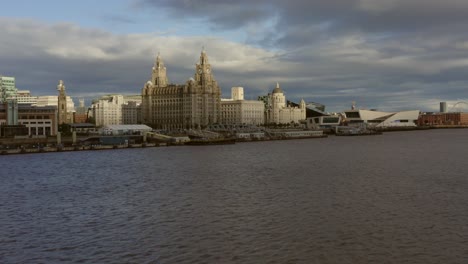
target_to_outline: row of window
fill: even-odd
[[[39,122],[28,122],[24,121],[22,122],[18,122],[24,125],[33,124],[51,124],[51,121]]]

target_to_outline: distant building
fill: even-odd
[[[418,125],[424,126],[443,125],[468,125],[468,113],[458,112],[448,112],[444,113],[423,113],[419,116],[418,121]]]
[[[166,72],[166,68],[160,56],[157,56],[152,72],[151,79],[147,82],[142,90],[142,122],[151,126],[157,129],[175,129],[204,128],[211,124],[219,123],[221,114],[220,103],[221,90],[213,75],[211,66],[208,61],[208,57],[204,49],[201,53],[199,63],[196,64],[194,77],[189,79],[184,85],[169,84]]]
[[[128,103],[122,105],[122,124],[140,124],[141,122],[141,103],[133,101],[126,102]]]
[[[414,110],[398,112],[383,112],[371,110],[352,109],[344,112],[345,116],[345,120],[348,124],[353,125],[365,124],[371,127],[413,127],[417,126],[417,122],[420,110]]]
[[[73,113],[73,123],[82,124],[82,123],[86,123],[88,119],[87,110],[86,106],[85,108],[84,99],[82,98],[80,99],[79,100],[79,105],[76,109],[76,111],[77,112]]]
[[[15,78],[13,77],[1,76],[0,74],[0,103],[5,102],[9,99],[16,99],[17,93],[17,89],[15,83]]]
[[[122,105],[124,105],[124,99],[123,95],[109,95],[101,97],[100,99],[94,101],[91,107],[92,111],[92,116],[94,117],[96,126],[117,125],[122,124]]]
[[[54,106],[58,107],[58,96],[56,95],[50,95],[48,96],[39,96],[37,97],[37,101],[35,105],[40,107],[45,106]],[[72,98],[70,96],[66,96],[67,104],[66,102],[67,108],[67,112],[69,113],[76,112],[75,105]]]
[[[83,98],[80,98],[79,101],[79,105],[76,109],[76,113],[79,114],[85,114],[87,113],[87,109],[85,105],[85,102]]]
[[[446,113],[447,111],[447,103],[445,102],[440,102],[440,112],[442,113]]]
[[[302,99],[298,107],[290,106],[286,105],[286,98],[283,92],[278,83],[277,83],[276,87],[271,94],[268,95],[267,99],[266,118],[266,122],[269,124],[281,124],[300,123],[301,120],[305,120],[306,116],[306,103]]]
[[[34,105],[37,103],[38,97],[39,96],[33,96],[31,95],[29,90],[18,90],[17,93],[17,100],[18,104],[30,104]]]
[[[264,115],[265,107],[263,101],[253,100],[244,100],[244,94],[243,87],[232,87],[231,92],[232,99],[221,99],[221,123],[229,125],[243,125],[247,124],[252,125],[264,125]]]
[[[48,106],[40,107],[32,105],[26,104],[17,104],[17,125],[22,125],[26,127],[29,136],[34,137],[38,137],[53,136],[57,134],[57,119],[56,115],[57,107],[55,106]],[[6,125],[8,116],[11,115],[12,109],[8,107],[4,104],[0,104],[0,124]]]

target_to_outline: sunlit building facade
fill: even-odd
[[[157,129],[166,129],[170,130],[175,129],[204,128],[211,124],[220,123],[221,105],[221,90],[213,75],[211,66],[209,62],[206,52],[202,51],[200,57],[199,63],[196,64],[194,77],[189,79],[184,85],[169,84],[164,63],[160,56],[157,56],[152,72],[151,80],[147,82],[142,90],[142,122]]]

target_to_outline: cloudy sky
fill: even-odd
[[[83,97],[87,100],[111,93],[138,94],[149,77],[156,53],[160,52],[166,64],[169,80],[174,83],[182,84],[193,75],[202,47],[206,50],[224,97],[229,97],[231,86],[243,86],[248,100],[272,91],[278,81],[289,100],[298,101],[303,97],[306,101],[324,103],[329,111],[341,111],[350,107],[352,100],[361,108],[374,108],[385,110],[419,109],[423,111],[437,110],[440,101],[447,101],[450,108],[454,103],[468,100],[468,0],[245,0],[229,1],[207,0],[111,0],[52,1],[16,0],[2,2],[0,21],[0,75],[15,76],[18,89],[30,90],[33,95],[55,95],[58,80],[63,79],[69,95],[75,98]]]

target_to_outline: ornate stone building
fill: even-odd
[[[157,129],[179,129],[202,128],[220,121],[220,103],[221,91],[219,85],[213,76],[211,66],[208,61],[208,57],[205,51],[201,51],[200,60],[196,65],[194,78],[190,78],[184,85],[169,84],[166,72],[166,68],[159,54],[156,59],[152,72],[151,80],[147,82],[142,90],[142,122],[151,126]]]
[[[305,120],[306,116],[306,105],[303,99],[301,101],[298,107],[286,106],[286,99],[284,94],[278,83],[277,83],[276,87],[271,94],[268,95],[267,100],[268,102],[266,112],[266,118],[267,124],[280,124],[299,123],[300,120]]]

